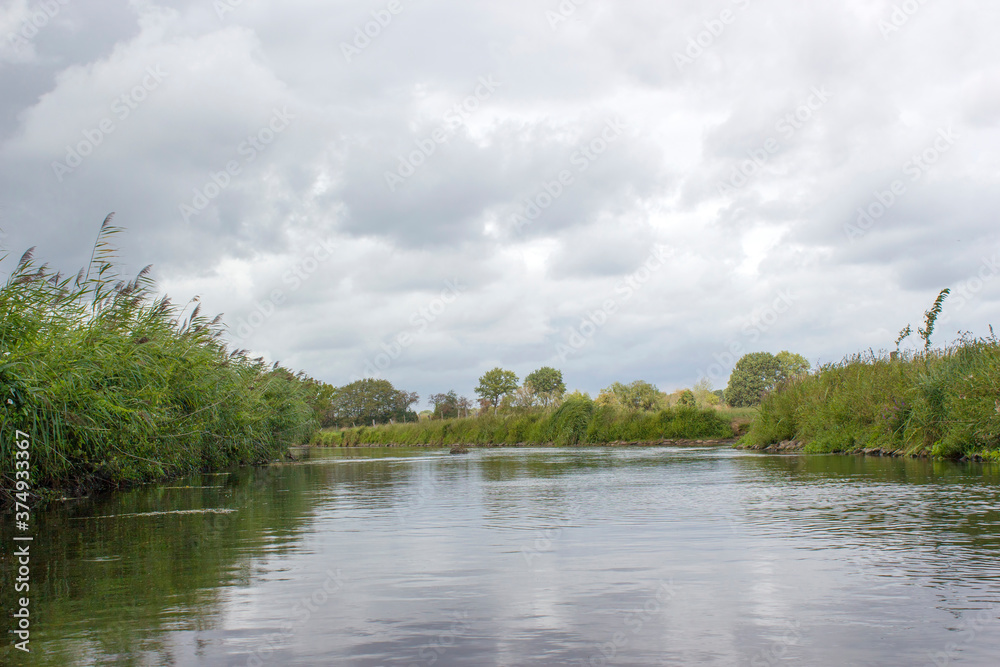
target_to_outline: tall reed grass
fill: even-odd
[[[788,440],[805,441],[807,451],[828,452],[880,449],[889,452],[931,455],[948,458],[983,455],[997,459],[1000,452],[1000,345],[991,330],[990,338],[964,338],[947,348],[906,354],[898,356],[869,354],[852,356],[837,364],[825,366],[818,373],[784,384],[765,398],[741,446],[760,447]]]
[[[419,422],[321,431],[313,437],[313,444],[328,446],[390,445],[436,445],[443,446],[463,444],[492,445],[515,444],[554,444],[558,445],[599,444],[622,441],[633,442],[669,439],[720,439],[734,437],[728,418],[716,410],[690,407],[679,407],[653,412],[629,411],[607,406],[598,406],[587,398],[570,398],[554,410],[512,414],[487,415],[451,420],[423,420]]]
[[[302,376],[248,357],[245,350],[228,351],[222,340],[221,315],[210,320],[196,303],[190,312],[157,295],[147,266],[131,281],[114,280],[115,250],[111,242],[121,230],[107,218],[102,224],[89,266],[73,277],[65,277],[36,262],[31,249],[23,255],[0,290],[0,401],[0,457],[3,477],[9,477],[15,428],[31,434],[31,468],[34,487],[83,489],[148,481],[175,474],[274,459],[290,445],[305,442],[317,426]]]

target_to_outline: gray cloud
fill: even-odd
[[[236,343],[340,385],[386,354],[381,375],[424,394],[453,388],[470,396],[478,375],[498,363],[524,374],[548,362],[563,368],[569,385],[593,392],[615,380],[648,379],[667,389],[691,384],[730,348],[800,351],[812,360],[832,361],[860,348],[889,346],[904,323],[917,321],[941,287],[965,285],[997,250],[998,118],[996,25],[1000,9],[977,2],[929,3],[901,19],[890,0],[795,6],[773,0],[655,3],[588,2],[563,18],[557,2],[406,2],[387,19],[388,2],[233,2],[221,16],[212,2],[67,2],[20,48],[6,38],[0,50],[0,225],[13,255],[37,244],[39,256],[69,271],[83,265],[100,222],[111,209],[129,233],[120,238],[122,261],[130,271],[152,262],[164,288],[181,301],[199,293],[207,310],[224,311]],[[992,276],[953,307],[948,329],[985,332],[1000,296]],[[610,298],[620,306],[573,354],[560,358],[557,348]],[[19,30],[41,3],[13,0],[0,10],[0,38]],[[657,247],[669,249],[666,261],[625,298],[620,288]],[[755,324],[783,290],[793,290],[795,303],[764,329]],[[625,125],[593,158],[580,156],[617,118]],[[957,138],[915,172],[913,160],[932,150],[941,130]],[[400,158],[421,164],[392,185],[385,175],[400,172]],[[449,280],[464,286],[453,302],[439,301]],[[879,213],[859,234],[851,231],[864,211]],[[905,186],[882,211],[878,206],[897,180]]]

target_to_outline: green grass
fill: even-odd
[[[146,268],[132,281],[113,280],[114,252],[109,239],[120,230],[109,225],[110,218],[103,224],[90,267],[67,279],[34,262],[31,251],[24,255],[0,290],[0,457],[3,461],[3,488],[13,490],[15,430],[30,434],[32,487],[55,489],[87,489],[144,482],[182,473],[271,460],[283,453],[289,445],[306,441],[317,427],[302,377],[225,347],[219,318],[208,320],[196,305],[190,313],[156,294]]]
[[[997,458],[1000,447],[1000,343],[993,337],[986,339],[966,338],[947,348],[905,355],[898,359],[870,354],[853,356],[840,363],[823,367],[819,372],[781,386],[765,398],[747,434],[740,442],[742,446],[761,447],[787,440],[803,441],[810,452],[847,452],[873,448],[895,453],[957,458],[979,455]]]
[[[597,406],[589,399],[569,399],[553,411],[492,415],[446,420],[424,420],[420,422],[322,431],[313,436],[312,444],[327,446],[400,445],[428,445],[447,446],[461,444],[483,445],[526,444],[552,444],[564,446],[582,444],[602,444],[621,441],[636,442],[669,439],[721,439],[734,437],[730,420],[724,412],[709,409],[687,408],[674,408],[653,412],[622,411],[614,408]]]

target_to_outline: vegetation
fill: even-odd
[[[33,249],[24,254],[0,289],[0,396],[0,459],[12,462],[15,428],[31,436],[32,486],[36,488],[94,487],[142,482],[180,473],[271,460],[286,452],[288,446],[306,441],[318,426],[313,406],[321,402],[319,383],[248,355],[244,350],[229,351],[221,341],[220,316],[209,320],[196,302],[190,313],[155,294],[148,266],[130,281],[113,279],[115,254],[110,240],[120,231],[108,217],[102,225],[89,266],[68,279],[33,260]],[[4,489],[14,489],[11,466],[2,472]]]
[[[537,397],[544,407],[548,407],[560,401],[565,393],[566,388],[561,371],[550,367],[543,367],[527,375],[525,379],[524,387]]]
[[[766,394],[782,383],[803,375],[809,371],[811,365],[803,356],[786,351],[782,351],[775,355],[765,352],[755,352],[744,355],[737,363],[730,376],[729,383],[724,395],[728,405],[735,407],[749,407],[758,405]]]
[[[783,382],[803,375],[807,373],[811,370],[811,363],[801,355],[785,351],[780,351],[775,357],[778,363],[778,382]]]
[[[447,446],[461,444],[495,445],[512,444],[554,444],[558,445],[601,444],[616,442],[647,442],[668,439],[720,439],[733,437],[733,431],[726,413],[711,409],[680,407],[655,411],[625,410],[612,405],[601,405],[584,395],[568,396],[557,409],[526,412],[486,414],[479,417],[444,421],[432,421],[319,432],[313,439],[314,444],[329,446],[352,446],[376,444]]]
[[[416,393],[397,390],[388,380],[367,378],[330,391],[330,399],[327,411],[330,416],[328,425],[351,426],[366,424],[390,423],[396,421],[417,421],[418,415],[409,408],[420,400]]]
[[[501,400],[505,396],[517,390],[518,386],[518,378],[514,372],[497,367],[484,374],[479,381],[479,385],[475,391],[480,398],[491,406],[496,412]]]
[[[1000,345],[991,328],[989,338],[973,338],[967,335],[944,349],[931,349],[930,336],[948,290],[944,290],[925,316],[925,326],[919,330],[925,348],[907,353],[898,352],[898,345],[910,332],[910,326],[904,328],[896,342],[897,350],[888,355],[871,353],[852,356],[839,363],[824,365],[817,373],[788,380],[764,399],[747,435],[741,441],[742,446],[763,447],[786,441],[804,442],[806,452],[847,452],[875,449],[893,453],[928,454],[951,459],[979,455],[1000,460],[1000,401],[997,387],[1000,380]]]
[[[728,404],[735,407],[747,407],[759,404],[764,394],[772,389],[780,379],[780,364],[775,356],[767,352],[754,352],[745,355],[738,360],[731,374],[725,394]]]
[[[662,396],[656,386],[642,380],[638,380],[626,385],[617,381],[609,387],[602,390],[597,399],[598,405],[615,407],[627,410],[653,410],[662,404]]]

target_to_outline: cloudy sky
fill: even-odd
[[[646,379],[669,391],[706,377],[723,388],[736,357],[747,351],[790,349],[820,363],[863,349],[889,349],[904,324],[918,325],[940,288],[954,289],[936,343],[1000,324],[997,212],[1000,195],[1000,5],[982,0],[875,0],[811,3],[782,0],[541,0],[284,0],[3,0],[0,6],[0,225],[9,257],[0,267],[5,274],[26,247],[67,273],[85,264],[102,218],[115,210],[123,270],[132,273],[151,262],[160,287],[178,302],[200,295],[207,313],[224,312],[232,343],[337,385],[375,373],[422,395],[452,389],[471,396],[479,374],[499,364],[523,375],[545,364],[562,369],[569,387],[594,392],[616,380]]]

